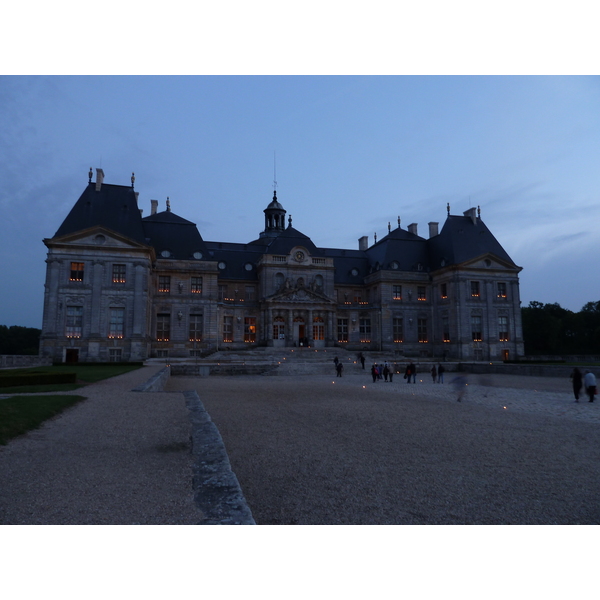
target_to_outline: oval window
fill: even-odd
[[[167,250],[163,250],[161,253],[161,255],[163,258],[167,258],[171,257],[171,253]]]
[[[194,258],[199,260],[202,259],[203,255],[201,252],[194,252],[193,255]]]

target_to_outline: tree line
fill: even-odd
[[[38,355],[39,351],[39,341],[41,330],[36,328],[31,328],[19,326],[12,326],[0,325],[0,355]]]
[[[589,302],[577,313],[561,307],[558,303],[549,304],[533,301],[528,306],[521,309],[525,355],[600,354],[600,301]]]

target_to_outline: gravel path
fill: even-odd
[[[574,404],[569,380],[506,376],[471,376],[466,397],[459,404],[447,373],[445,385],[433,384],[429,375],[410,385],[397,375],[393,383],[373,382],[366,371],[347,369],[342,378],[327,375],[274,377],[254,376],[195,378],[171,378],[168,390],[195,389],[222,435],[234,470],[257,524],[600,524],[600,402],[589,404],[585,398]]]
[[[182,393],[141,393],[129,391],[146,380],[163,367],[159,365],[144,368],[76,390],[72,394],[87,396],[85,400],[35,430],[0,447],[0,524],[196,524],[204,517],[194,503],[191,483],[192,475],[192,457],[190,453],[190,423],[189,414]]]

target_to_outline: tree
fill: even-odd
[[[41,332],[40,329],[17,326],[13,326],[9,327],[5,325],[0,325],[0,354],[17,355],[37,355],[39,352],[39,340]]]

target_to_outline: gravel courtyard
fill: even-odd
[[[458,404],[448,373],[445,385],[433,384],[428,376],[410,385],[397,375],[393,383],[380,381],[374,384],[366,371],[348,369],[342,378],[320,374],[312,376],[251,376],[192,378],[172,377],[167,391],[195,389],[222,435],[233,467],[257,524],[600,524],[600,403],[574,403],[568,380],[504,376],[471,376],[465,400]]]

